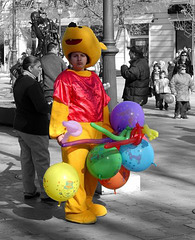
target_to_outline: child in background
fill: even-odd
[[[153,89],[153,93],[155,97],[156,103],[156,108],[159,108],[159,97],[156,93],[156,81],[160,79],[160,69],[161,71],[159,64],[157,63],[155,63],[153,67],[153,70],[151,76],[151,86]]]
[[[194,83],[190,75],[186,73],[186,65],[184,64],[180,64],[177,69],[178,72],[173,76],[170,83],[171,93],[176,96],[175,113],[174,118],[180,118],[187,119],[187,109],[189,101],[189,91],[191,88],[191,91],[195,91],[194,84]]]
[[[168,110],[168,103],[165,102],[164,101],[165,94],[170,93],[171,93],[171,91],[169,85],[169,80],[166,76],[166,72],[164,70],[160,72],[160,79],[156,80],[156,95],[158,95],[159,103],[159,109],[162,110],[163,110],[163,106],[165,110]],[[164,107],[163,104],[163,102],[164,103]]]

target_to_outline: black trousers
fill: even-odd
[[[175,108],[175,116],[179,116],[180,113],[181,117],[186,117],[188,108],[189,101],[176,101]]]

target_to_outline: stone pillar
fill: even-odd
[[[107,50],[103,51],[102,55],[103,57],[103,83],[107,83],[108,82],[110,83],[110,87],[107,91],[109,96],[111,97],[111,102],[110,100],[109,107],[110,111],[114,110],[113,109],[117,104],[117,91],[116,76],[115,55],[117,54],[118,50],[115,45],[114,36],[114,32],[113,11],[113,0],[105,0],[107,1],[103,1],[103,43],[107,46]]]

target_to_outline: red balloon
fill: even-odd
[[[128,180],[130,175],[130,171],[127,169],[122,165],[119,171],[116,175],[111,178],[102,180],[97,180],[101,183],[100,184],[109,189],[113,189],[116,194],[115,190],[123,186]]]

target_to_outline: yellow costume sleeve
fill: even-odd
[[[51,138],[56,138],[60,135],[65,133],[66,131],[66,129],[62,124],[63,121],[67,121],[69,113],[68,106],[67,106],[61,102],[58,101],[54,99],[54,101],[52,107],[51,117],[50,119],[49,134]]]
[[[113,132],[113,130],[110,123],[110,115],[108,105],[104,107],[103,118],[103,127],[108,130],[108,131]]]

